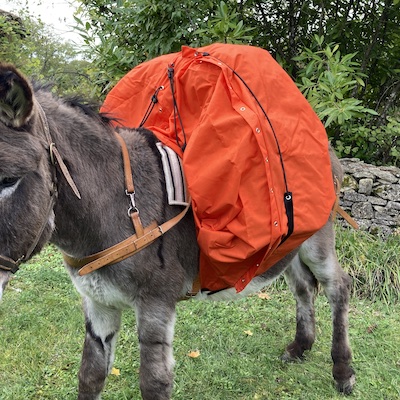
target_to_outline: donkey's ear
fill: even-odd
[[[16,128],[23,126],[29,119],[33,110],[33,92],[29,83],[21,73],[14,67],[8,64],[0,64],[0,120],[7,125]]]

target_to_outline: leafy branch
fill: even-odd
[[[334,43],[327,44],[323,48],[324,40],[324,36],[314,35],[314,42],[320,50],[316,51],[309,48],[304,48],[301,54],[293,59],[301,64],[301,68],[298,75],[299,81],[298,86],[327,128],[340,126],[353,119],[365,117],[367,114],[378,115],[376,111],[366,107],[362,103],[362,101],[352,97],[353,90],[359,85],[365,87],[364,79],[365,75],[360,72],[360,67],[359,63],[353,60],[356,53],[347,54],[342,56],[339,50],[339,45]]]

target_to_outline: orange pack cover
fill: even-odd
[[[122,78],[107,96],[101,111],[118,118],[118,124],[129,127],[143,126],[154,132],[160,141],[174,149],[183,158],[183,166],[192,203],[200,252],[200,275],[201,287],[212,291],[232,287],[239,291],[243,290],[253,277],[265,271],[327,223],[335,199],[326,132],[317,116],[291,79],[266,50],[242,45],[214,44],[196,49],[184,46],[181,52],[162,56],[139,65]],[[290,215],[285,198],[289,194],[292,198],[293,212],[293,231],[287,239]]]

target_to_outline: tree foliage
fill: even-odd
[[[325,43],[338,43],[341,54],[355,54],[353,59],[359,63],[361,67],[360,72],[366,75],[366,84],[362,91],[358,92],[356,97],[365,99],[371,108],[375,108],[378,99],[382,100],[377,106],[383,106],[382,101],[394,94],[390,101],[389,108],[394,105],[399,96],[400,88],[395,85],[399,83],[400,75],[400,12],[399,4],[392,0],[342,0],[328,1],[316,0],[310,1],[294,0],[284,1],[272,0],[267,2],[259,0],[249,0],[238,3],[246,10],[253,10],[246,14],[245,24],[256,28],[253,43],[270,50],[278,57],[296,80],[299,67],[294,58],[300,54],[304,48],[311,48],[314,35],[325,36]]]
[[[135,65],[159,55],[179,51],[182,45],[200,46],[217,41],[232,43],[252,40],[249,34],[250,28],[244,28],[243,22],[239,17],[239,13],[222,1],[218,3],[211,0],[190,0],[174,2],[167,0],[140,0],[136,1],[124,0],[111,1],[101,0],[80,0],[81,6],[76,17],[77,27],[90,50],[93,62],[99,71],[96,82],[101,86],[104,93]]]
[[[27,75],[38,82],[50,83],[55,92],[65,95],[71,95],[78,92],[89,96],[92,91],[92,85],[89,78],[90,68],[90,63],[81,59],[77,58],[77,51],[72,43],[63,41],[55,36],[53,31],[40,20],[30,16],[28,9],[19,10],[19,16],[6,12],[0,12],[0,61],[13,64]]]
[[[352,96],[357,86],[366,87],[363,79],[367,76],[361,72],[361,68],[359,63],[353,60],[357,53],[352,53],[342,56],[339,50],[339,44],[324,44],[324,37],[315,36],[316,49],[304,48],[300,55],[293,60],[299,62],[302,68],[298,71],[298,86],[327,128],[334,126],[336,128],[355,118],[361,118],[366,114],[379,115],[373,110],[365,107],[361,101]],[[333,129],[330,134],[339,134]]]
[[[19,21],[0,20],[0,57],[14,62],[29,74],[50,77],[65,90],[78,87],[81,92],[89,89],[90,81],[74,73],[80,69],[82,74],[92,76],[91,88],[98,87],[104,96],[121,77],[137,64],[162,54],[179,51],[182,45],[201,46],[213,42],[242,43],[255,45],[269,50],[296,82],[325,124],[334,144],[339,150],[340,155],[355,155],[368,161],[399,163],[398,123],[399,119],[400,75],[400,0],[313,0],[307,2],[303,0],[177,0],[173,2],[169,0],[79,0],[79,6],[76,13],[77,30],[83,38],[88,50],[87,56],[91,61],[90,67],[81,60],[74,60],[69,48],[54,42],[39,22],[24,17],[22,26]],[[383,145],[379,157],[370,158],[374,145]],[[63,74],[65,64],[71,68],[71,73]]]
[[[296,80],[300,66],[294,58],[300,54],[304,48],[310,48],[315,35],[324,36],[326,43],[338,43],[341,54],[355,54],[354,60],[360,63],[362,73],[367,77],[365,86],[356,96],[365,98],[373,106],[380,98],[379,107],[385,107],[388,98],[390,108],[398,98],[399,90],[400,58],[399,3],[392,0],[338,0],[326,2],[321,0],[306,1],[300,0],[271,0],[267,2],[262,0],[227,0],[223,1],[203,0],[182,0],[173,2],[166,0],[80,0],[81,5],[78,14],[86,18],[78,19],[81,32],[99,64],[109,70],[118,64],[118,77],[138,63],[161,54],[178,51],[182,45],[202,45],[215,41],[231,41],[248,43],[270,50]]]
[[[269,50],[294,79],[327,127],[328,132],[341,155],[355,154],[363,159],[371,156],[367,150],[376,136],[370,134],[373,129],[379,137],[391,137],[386,143],[383,159],[390,163],[398,163],[399,143],[395,140],[398,130],[400,84],[400,5],[398,0],[315,0],[307,2],[302,0],[232,0],[218,1],[179,0],[172,2],[168,0],[80,0],[77,20],[78,28],[90,49],[98,72],[95,79],[105,93],[128,71],[141,62],[162,54],[178,51],[182,45],[201,46],[215,41],[252,44]],[[382,158],[373,158],[378,164]],[[366,145],[360,145],[363,139]],[[388,148],[390,142],[394,148]]]

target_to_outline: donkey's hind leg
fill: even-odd
[[[121,311],[92,301],[87,298],[84,301],[84,306],[86,329],[86,333],[81,365],[79,373],[79,389],[78,400],[96,400],[100,399],[100,394],[104,386],[105,380],[111,370],[115,355],[115,348],[121,321]]]
[[[294,341],[288,345],[282,359],[285,361],[293,361],[302,359],[305,351],[311,349],[315,339],[315,322],[314,301],[317,283],[315,277],[308,268],[301,260],[298,253],[285,271],[284,275],[289,287],[293,294],[296,301],[296,332]]]
[[[351,279],[343,270],[338,261],[335,249],[335,236],[332,221],[328,221],[326,225],[309,239],[302,244],[299,252],[299,256],[302,262],[307,266],[314,276],[322,286],[330,304],[332,316],[332,347],[331,352],[333,363],[333,376],[336,382],[337,389],[344,394],[350,394],[355,382],[355,374],[350,365],[352,355],[348,335],[348,319]]]

